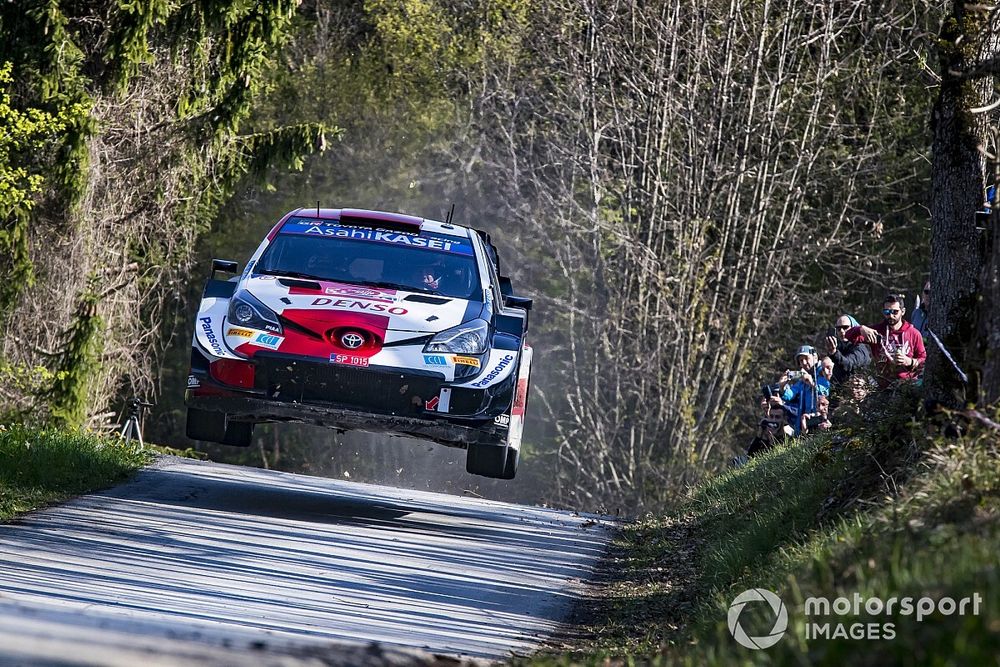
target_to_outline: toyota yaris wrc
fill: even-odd
[[[186,397],[188,438],[247,447],[255,423],[297,421],[343,430],[360,430],[423,438],[467,450],[467,472],[511,480],[517,471],[532,354],[526,338],[531,300],[513,295],[509,278],[499,276],[499,258],[487,234],[458,225],[400,214],[360,210],[311,208],[286,213],[257,249],[238,278],[217,279],[216,272],[237,273],[236,262],[214,260],[196,319]]]

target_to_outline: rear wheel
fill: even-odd
[[[510,449],[506,444],[499,445],[483,444],[469,444],[467,452],[466,471],[472,474],[494,478],[503,478],[506,470]]]
[[[187,437],[194,440],[213,442],[240,447],[246,447],[250,445],[254,427],[253,422],[241,422],[229,421],[227,413],[188,408],[187,412],[186,431]]]

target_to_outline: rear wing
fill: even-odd
[[[490,259],[494,265],[498,276],[501,272],[499,255],[496,247],[492,242],[490,234],[480,229],[475,229],[475,231],[479,236],[483,242]]]

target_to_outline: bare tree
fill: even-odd
[[[845,293],[893,278],[874,250],[881,225],[877,195],[894,178],[885,156],[910,149],[900,135],[878,129],[902,121],[913,126],[915,108],[900,101],[919,66],[909,54],[912,34],[926,34],[932,12],[924,2],[897,2],[876,9],[866,2],[829,3],[776,0],[760,3],[679,0],[649,4],[596,0],[574,3],[546,2],[533,19],[521,68],[502,67],[488,72],[479,97],[485,167],[497,173],[507,218],[526,221],[518,240],[542,244],[531,280],[555,296],[541,299],[552,349],[544,357],[551,374],[540,391],[558,444],[558,495],[593,502],[615,497],[642,503],[666,496],[727,453],[719,444],[732,431],[731,412],[752,375],[796,329],[810,336],[817,318],[832,313]]]

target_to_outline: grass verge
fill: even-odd
[[[101,436],[89,433],[27,427],[20,424],[0,425],[0,521],[7,521],[19,514],[70,498],[75,495],[108,487],[125,478],[151,459],[151,454],[126,446],[116,437]]]
[[[833,434],[828,433],[777,449],[697,487],[677,511],[665,517],[649,516],[626,529],[619,540],[616,566],[624,573],[606,587],[585,649],[536,657],[534,664],[586,664],[631,663],[677,665],[844,665],[924,664],[943,665],[998,665],[1000,658],[1000,433],[972,424],[961,439],[943,440],[929,436],[914,418],[913,396],[902,396],[883,413]],[[761,650],[746,649],[735,642],[726,623],[730,604],[740,592],[758,587],[777,592],[788,610],[788,629],[776,646]],[[845,598],[853,603],[856,595],[862,600],[898,598],[893,614],[861,608],[857,614],[805,615],[806,598]],[[915,613],[900,615],[901,597],[961,600],[979,595],[976,615],[971,599],[963,614],[934,611],[918,622]],[[750,636],[768,635],[776,615],[764,603],[749,603],[738,620]]]

